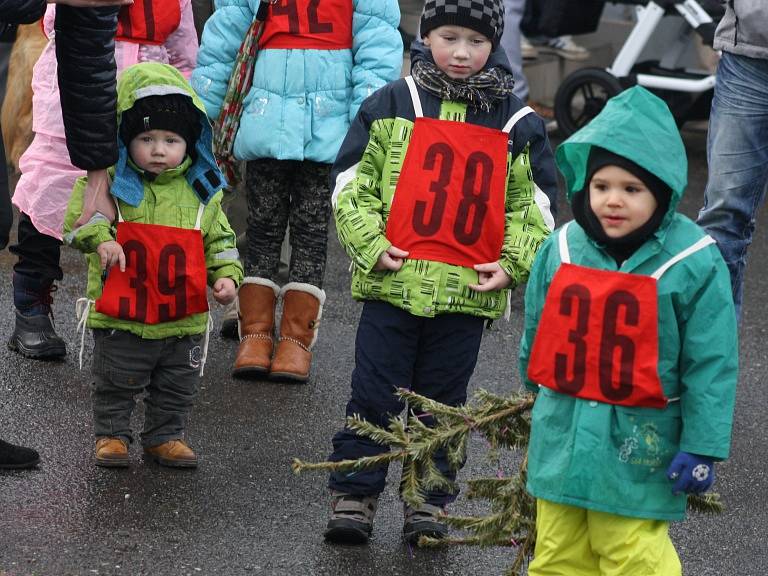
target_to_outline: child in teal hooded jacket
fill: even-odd
[[[680,562],[668,534],[669,521],[684,519],[687,494],[707,491],[714,480],[714,462],[728,457],[737,377],[737,329],[727,270],[714,241],[688,218],[674,211],[686,185],[687,163],[683,142],[666,104],[646,90],[637,86],[612,99],[593,121],[562,144],[555,155],[576,217],[546,240],[534,263],[525,297],[525,326],[520,355],[521,376],[527,387],[536,393],[528,458],[528,491],[537,498],[537,543],[529,575],[634,574],[680,575]]]

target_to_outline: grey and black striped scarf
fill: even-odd
[[[425,60],[419,60],[412,65],[411,74],[418,85],[442,100],[462,101],[477,109],[489,112],[492,106],[498,101],[506,99],[513,91],[514,82],[512,74],[500,67],[495,67],[482,71],[466,80],[459,80],[451,78],[437,67],[433,62]]]

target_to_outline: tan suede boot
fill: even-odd
[[[270,280],[262,278],[246,277],[238,291],[238,307],[240,343],[238,349],[232,374],[236,377],[251,378],[256,378],[264,376],[269,373],[272,358],[275,321],[275,307],[280,288]]]
[[[326,295],[324,291],[310,284],[298,283],[288,283],[282,288],[283,308],[277,348],[271,367],[270,378],[305,383],[309,376],[312,354],[311,350],[317,338],[318,328]]]
[[[167,441],[158,445],[144,448],[144,458],[163,466],[177,468],[196,468],[198,463],[196,455],[184,440],[178,439]]]
[[[126,442],[120,438],[114,437],[102,437],[96,440],[95,455],[95,461],[97,466],[106,467],[125,467],[129,466],[128,449]]]

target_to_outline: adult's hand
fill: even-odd
[[[114,222],[116,215],[116,210],[114,202],[111,198],[109,192],[110,179],[106,169],[99,170],[90,170],[87,174],[87,184],[84,191],[82,212],[80,218],[75,222],[75,227],[79,227],[87,224],[97,211],[108,218],[110,222]]]
[[[74,7],[93,8],[111,6],[132,4],[134,0],[47,0],[47,3],[60,4],[66,5]]]

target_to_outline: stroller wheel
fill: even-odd
[[[567,76],[558,89],[555,98],[554,111],[560,133],[567,137],[591,121],[603,108],[608,100],[622,91],[623,87],[617,78],[602,68],[583,68]]]

